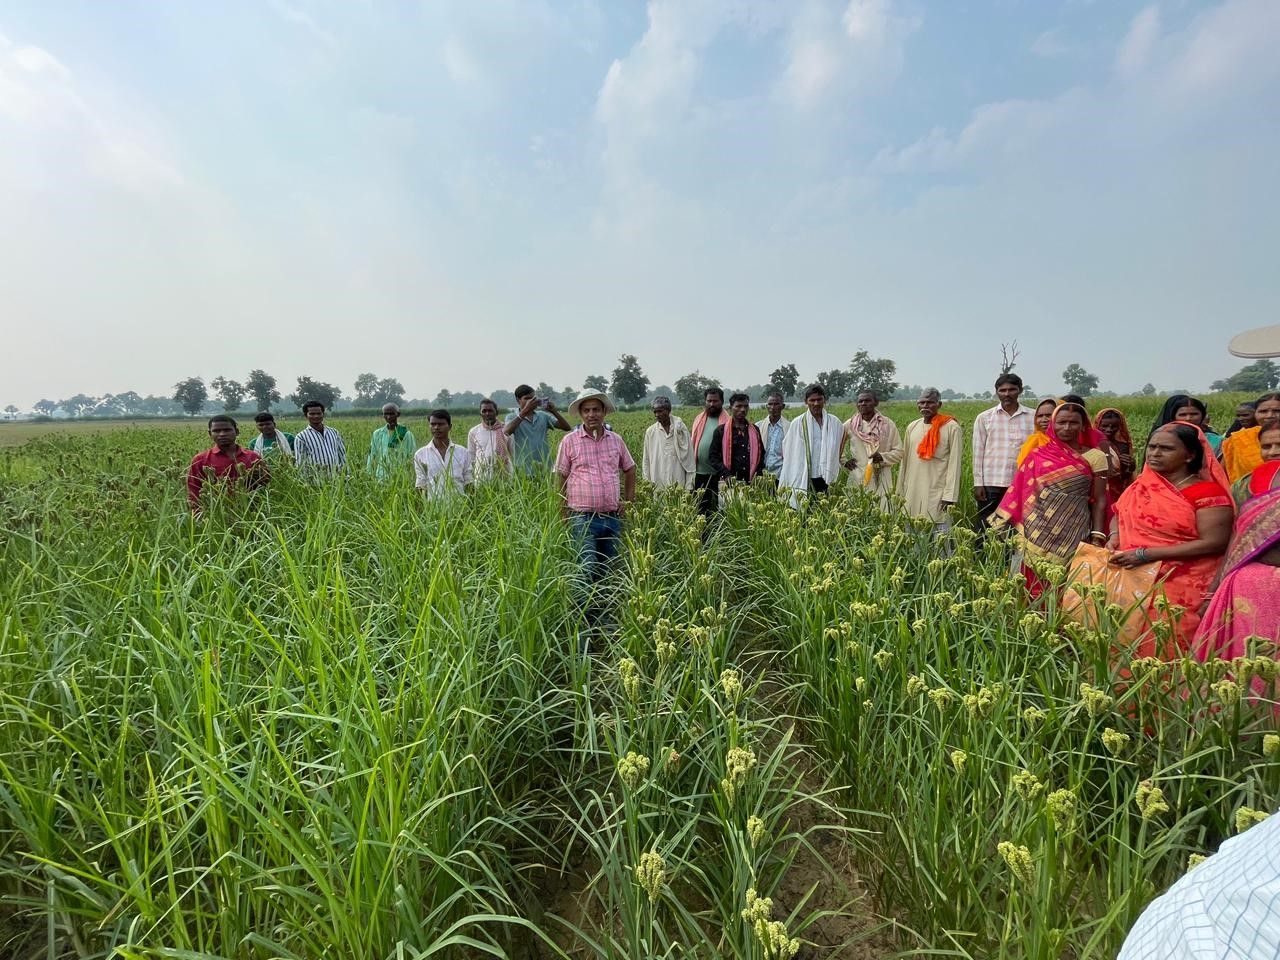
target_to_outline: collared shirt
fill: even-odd
[[[294,439],[294,449],[295,459],[299,467],[322,467],[331,470],[338,470],[346,467],[346,454],[345,445],[339,433],[333,427],[325,427],[321,433],[308,424]]]
[[[570,432],[559,446],[554,468],[565,478],[564,491],[567,506],[572,511],[590,513],[611,513],[617,511],[620,503],[619,473],[634,469],[635,464],[625,443],[619,435],[611,431],[602,431],[600,436],[596,437],[584,430]]]
[[[374,473],[378,479],[385,479],[392,469],[400,469],[412,459],[417,443],[412,431],[402,425],[397,425],[394,432],[384,427],[375,430],[371,437],[370,448],[366,461],[366,469]]]
[[[549,445],[547,437],[549,429],[557,423],[556,419],[546,411],[540,409],[534,411],[530,418],[521,418],[518,412],[510,413],[503,423],[509,424],[515,421],[520,421],[513,433],[509,435],[512,442],[512,458],[514,465],[527,472],[536,465],[543,464],[549,459]]]
[[[249,443],[249,449],[265,458],[293,457],[293,447],[294,435],[283,431],[277,430],[275,434],[268,437],[260,433]]]
[[[978,487],[1008,487],[1012,481],[1016,468],[1017,455],[1023,444],[1034,430],[1034,411],[1021,404],[1013,414],[1007,413],[998,405],[979,414],[975,420],[973,430],[973,486]]]
[[[243,479],[247,489],[254,489],[269,479],[263,459],[258,454],[237,445],[232,455],[225,454],[216,446],[197,454],[190,463],[187,475],[187,483],[189,504],[192,510],[198,510],[202,490],[207,482],[225,480],[228,488],[235,486]]]
[[[722,480],[732,478],[748,482],[754,478],[751,472],[751,434],[756,428],[750,423],[739,424],[731,420],[729,425],[717,425],[713,434],[710,459],[713,470]],[[730,464],[723,463],[724,429],[731,429],[730,446]]]
[[[507,472],[510,468],[510,442],[512,438],[505,434],[502,424],[495,422],[494,427],[488,427],[482,422],[472,427],[468,432],[466,446],[473,463],[473,469],[482,476],[490,476],[497,472]]]
[[[418,450],[413,457],[415,473],[415,488],[427,491],[429,498],[441,497],[464,492],[466,485],[472,482],[472,460],[466,448],[452,442],[443,455],[433,442]]]
[[[783,460],[783,443],[788,425],[787,417],[780,417],[776,423],[771,423],[767,417],[756,423],[764,442],[764,467],[768,472],[776,474],[781,468]]]
[[[1280,957],[1280,816],[1274,815],[1222,843],[1217,853],[1191,869],[1145,909],[1131,929],[1117,960],[1252,960]]]

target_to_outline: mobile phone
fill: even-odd
[[[544,397],[538,399],[538,405],[541,409],[546,410],[550,409],[551,402],[550,398]]]

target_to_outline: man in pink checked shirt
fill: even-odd
[[[580,561],[587,591],[594,596],[596,586],[607,573],[610,562],[617,554],[623,516],[635,493],[635,463],[622,438],[604,427],[604,416],[615,409],[605,393],[585,390],[569,407],[569,415],[581,418],[582,429],[572,431],[561,441],[554,464],[558,491],[563,499],[562,512],[580,551]],[[589,599],[586,610],[588,623],[594,623],[600,611]]]

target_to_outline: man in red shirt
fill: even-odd
[[[245,489],[252,491],[267,483],[270,477],[261,455],[241,447],[237,444],[238,428],[235,420],[230,415],[218,414],[208,420],[208,432],[214,443],[213,447],[198,454],[192,460],[188,469],[187,480],[189,505],[194,514],[200,514],[202,491],[206,483],[213,482],[229,489],[242,481]]]

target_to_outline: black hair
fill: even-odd
[[[750,398],[746,393],[738,392],[731,395],[728,402],[731,406],[736,403],[740,402],[744,402],[750,403]]]
[[[1002,385],[1014,385],[1021,391],[1024,385],[1021,377],[1016,374],[1007,372],[1000,375],[995,382],[995,389],[999,389]]]
[[[274,422],[275,419],[273,414],[269,411],[261,411],[255,414],[254,419],[255,423]]]
[[[1087,405],[1084,399],[1079,394],[1066,394],[1061,397],[1061,403],[1068,403],[1073,404],[1081,408],[1087,412]]]
[[[428,420],[433,419],[444,419],[451,427],[452,423],[451,413],[446,409],[440,408],[431,411],[428,416]]]
[[[229,423],[233,428],[238,430],[238,426],[234,418],[227,413],[212,415],[208,420],[207,429],[211,429],[215,422],[220,422]]]
[[[826,399],[827,394],[824,388],[820,384],[814,383],[806,387],[803,398],[806,402],[812,396],[819,395]]]
[[[863,395],[870,396],[877,405],[880,401],[878,393],[873,389],[869,388],[863,388],[857,392],[855,399],[860,399]]]
[[[493,405],[496,409],[497,405],[496,402],[491,398],[485,397],[480,403],[478,407],[482,409],[485,405]]]
[[[1280,392],[1272,392],[1260,396],[1254,403],[1255,410],[1259,406],[1265,402],[1280,402]]]
[[[1082,405],[1069,401],[1065,401],[1056,407],[1053,416],[1055,424],[1058,416],[1064,409],[1075,413],[1081,417],[1083,428],[1089,424],[1089,419],[1087,411]]]
[[[780,389],[771,389],[766,395],[766,400],[776,397],[785,402],[785,397],[783,393]]]
[[[320,401],[316,400],[307,400],[302,406],[301,410],[305,414],[312,408],[318,407],[321,411],[325,411],[326,409],[325,405]]]
[[[1198,473],[1204,466],[1204,452],[1201,442],[1201,432],[1191,425],[1178,422],[1173,422],[1161,428],[1175,435],[1183,445],[1189,457],[1187,467],[1193,473]]]
[[[527,384],[521,384],[515,388],[514,397],[518,400],[522,397],[534,394],[534,388]]]
[[[1258,437],[1260,443],[1263,435],[1275,432],[1280,432],[1280,423],[1278,423],[1270,426],[1262,427],[1259,432]]]
[[[713,395],[713,394],[718,396],[723,405],[724,399],[724,392],[722,388],[718,386],[709,386],[704,391],[704,402],[706,397]]]

